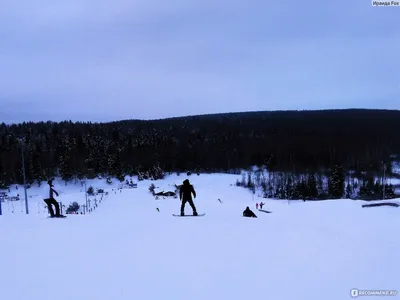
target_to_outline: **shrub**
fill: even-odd
[[[69,214],[78,212],[78,211],[80,207],[80,205],[76,202],[74,202],[70,204],[66,211],[66,214]]]
[[[90,186],[87,191],[88,195],[93,195],[94,194],[94,190],[92,186]]]

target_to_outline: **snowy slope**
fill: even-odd
[[[147,190],[152,181],[138,182],[138,188],[117,190],[118,182],[111,187],[97,180],[92,182],[93,186],[107,188],[109,195],[94,212],[86,215],[69,215],[67,219],[46,219],[39,196],[29,197],[31,213],[26,216],[19,202],[13,214],[4,202],[0,225],[3,232],[0,249],[1,269],[0,274],[1,298],[16,300],[59,300],[186,299],[281,299],[285,300],[316,299],[333,300],[350,299],[350,289],[399,289],[400,265],[398,256],[400,252],[399,219],[400,209],[391,207],[361,208],[362,201],[339,200],[311,202],[276,201],[256,198],[246,190],[234,185],[239,175],[202,175],[189,177],[199,195],[195,200],[199,212],[206,212],[206,217],[188,218],[171,217],[171,213],[179,213],[180,199],[155,199]],[[57,181],[55,188],[63,191],[58,200],[68,203],[73,201],[86,202],[81,185],[65,185]],[[171,176],[153,183],[164,186],[182,182],[186,177]],[[241,213],[248,204],[259,215],[257,219],[242,218]],[[255,210],[255,203],[261,200],[267,203],[264,208],[273,212],[266,214]],[[37,187],[29,189],[31,195],[39,195]],[[188,205],[185,212],[191,213]]]

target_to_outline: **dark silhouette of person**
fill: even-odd
[[[49,213],[51,217],[62,217],[62,215],[60,213],[60,208],[59,203],[55,200],[54,196],[54,192],[57,196],[59,196],[58,192],[53,188],[52,180],[49,180],[48,183],[49,187],[49,191],[48,196],[50,198],[45,198],[44,201],[47,205]],[[56,211],[55,214],[52,206],[54,205]]]
[[[249,217],[256,218],[258,217],[254,214],[253,210],[252,212],[248,206],[247,206],[245,210],[243,212],[243,217]]]
[[[186,203],[189,203],[193,211],[193,215],[197,217],[197,211],[192,199],[192,193],[194,198],[196,198],[196,193],[193,187],[190,183],[188,179],[187,179],[183,181],[183,184],[180,189],[180,200],[182,201],[181,208],[181,216],[184,216],[184,210]]]

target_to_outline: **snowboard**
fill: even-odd
[[[67,218],[67,216],[63,215],[62,215],[58,217],[53,217],[49,216],[46,218],[51,219],[60,219]]]
[[[205,213],[201,214],[196,215],[198,216],[190,215],[186,215],[182,216],[179,214],[172,214],[173,216],[178,217],[196,217],[205,216]]]
[[[259,209],[257,210],[265,213],[271,213],[271,211],[263,210],[264,209]]]

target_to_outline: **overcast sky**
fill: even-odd
[[[58,120],[106,121],[124,119],[150,119],[186,115],[239,111],[344,108],[373,108],[400,109],[400,7],[373,7],[370,0],[309,0],[305,1],[293,0],[272,1],[262,0],[50,0],[1,0],[0,11],[0,122],[9,122]]]

